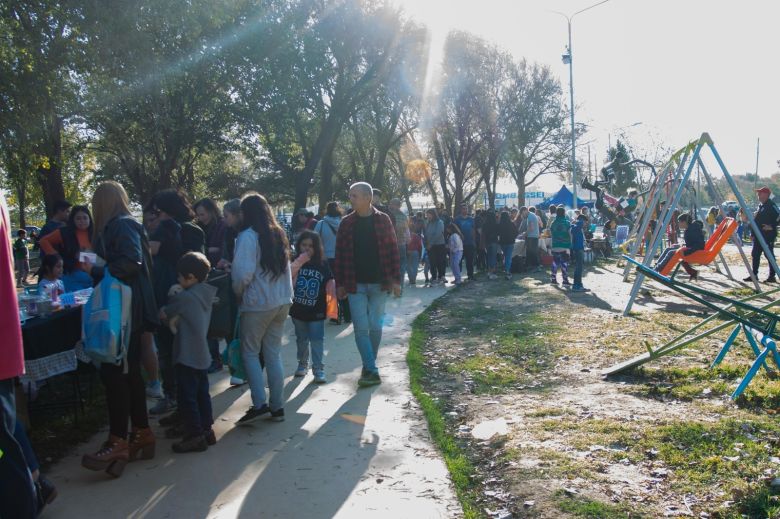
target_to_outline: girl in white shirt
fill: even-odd
[[[463,237],[461,232],[457,225],[453,223],[448,225],[446,230],[449,236],[448,242],[448,246],[450,258],[450,266],[454,276],[455,276],[454,284],[459,285],[463,282],[462,281],[460,265],[463,254]]]

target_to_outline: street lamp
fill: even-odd
[[[562,60],[564,64],[569,66],[570,80],[570,112],[571,134],[571,159],[573,192],[573,208],[577,209],[577,184],[576,161],[576,140],[574,110],[573,64],[573,59],[571,29],[571,23],[575,16],[586,11],[605,3],[610,0],[602,0],[602,1],[580,10],[570,15],[556,11],[550,11],[556,14],[562,15],[567,20],[568,28],[568,45],[565,52],[562,56]]]

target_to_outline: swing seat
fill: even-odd
[[[676,251],[670,260],[659,273],[667,277],[682,261],[690,264],[705,265],[709,264],[714,261],[717,256],[736,230],[738,225],[735,219],[731,218],[724,218],[706,242],[704,249],[685,255],[682,247]]]

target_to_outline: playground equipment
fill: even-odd
[[[734,326],[732,331],[710,367],[715,366],[721,362],[742,331],[757,358],[731,396],[734,400],[744,391],[762,366],[768,371],[772,371],[767,364],[767,359],[773,360],[776,367],[780,370],[780,355],[778,351],[776,341],[780,336],[777,327],[780,315],[770,312],[769,308],[780,303],[777,299],[760,307],[749,304],[747,301],[777,293],[780,289],[775,289],[769,293],[757,294],[741,300],[735,300],[692,285],[680,282],[653,270],[624,254],[627,262],[637,268],[638,274],[643,274],[687,297],[715,311],[715,313],[697,325],[676,337],[671,341],[654,350],[648,346],[648,352],[605,370],[604,375],[611,376],[670,354],[701,339]],[[691,337],[689,336],[718,317],[726,318],[728,321]],[[710,300],[727,304],[720,306]],[[763,351],[758,344],[764,346]]]
[[[724,164],[709,134],[703,133],[700,138],[677,151],[663,167],[657,176],[644,202],[627,241],[632,243],[627,259],[633,260],[626,263],[623,276],[624,281],[628,281],[630,270],[653,215],[657,213],[658,221],[645,254],[642,265],[649,268],[662,243],[663,236],[670,223],[674,210],[678,208],[683,192],[688,186],[694,166],[698,166],[711,192],[715,195],[717,205],[722,206],[724,201],[701,158],[701,153],[705,146],[710,150],[736,199],[740,207],[746,214],[754,236],[776,271],[780,271],[762,235],[753,218],[753,212],[747,206],[743,197]],[[761,289],[740,241],[732,230],[728,237],[736,245],[746,269],[749,273],[756,291]],[[629,300],[626,305],[623,315],[628,315],[645,278],[645,269],[638,269]],[[716,250],[714,246],[708,250],[714,256],[708,263],[720,261],[728,278],[734,279],[721,251],[726,239]],[[662,209],[659,207],[664,188],[671,197]]]
[[[732,218],[725,218],[718,226],[709,238],[705,245],[704,249],[696,251],[686,256],[683,248],[678,249],[667,264],[658,273],[667,276],[672,273],[671,278],[673,279],[683,262],[691,264],[707,265],[713,262],[725,244],[736,230],[738,225],[736,221]]]

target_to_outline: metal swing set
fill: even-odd
[[[771,371],[766,361],[771,360],[780,370],[780,356],[776,343],[780,338],[777,326],[780,316],[768,310],[780,303],[776,297],[760,307],[750,304],[755,299],[777,295],[779,288],[763,294],[742,247],[741,241],[734,233],[736,222],[730,218],[724,219],[708,242],[699,258],[688,256],[677,258],[677,264],[658,272],[651,267],[655,252],[660,246],[664,232],[691,176],[694,166],[698,165],[719,206],[724,202],[701,159],[701,153],[705,145],[711,152],[748,220],[754,236],[774,269],[780,271],[743,197],[725,166],[709,134],[703,133],[700,138],[675,153],[656,178],[641,211],[640,225],[634,227],[635,239],[630,253],[625,255],[624,281],[627,281],[632,267],[636,268],[636,278],[623,315],[628,315],[646,276],[647,277],[715,311],[705,320],[656,349],[647,346],[647,353],[628,360],[605,370],[604,375],[611,376],[670,354],[695,342],[730,327],[734,327],[711,366],[715,366],[721,362],[739,335],[743,334],[757,358],[731,396],[736,399],[745,389],[761,367]],[[758,293],[743,299],[737,300],[675,279],[674,275],[682,260],[703,265],[720,259],[729,278],[734,279],[721,253],[721,249],[730,238],[736,245]],[[641,241],[655,212],[659,213],[659,222],[654,231],[642,262],[637,261],[636,256]],[[657,211],[663,187],[674,195],[663,210]],[[705,331],[699,331],[717,318],[727,320]]]

